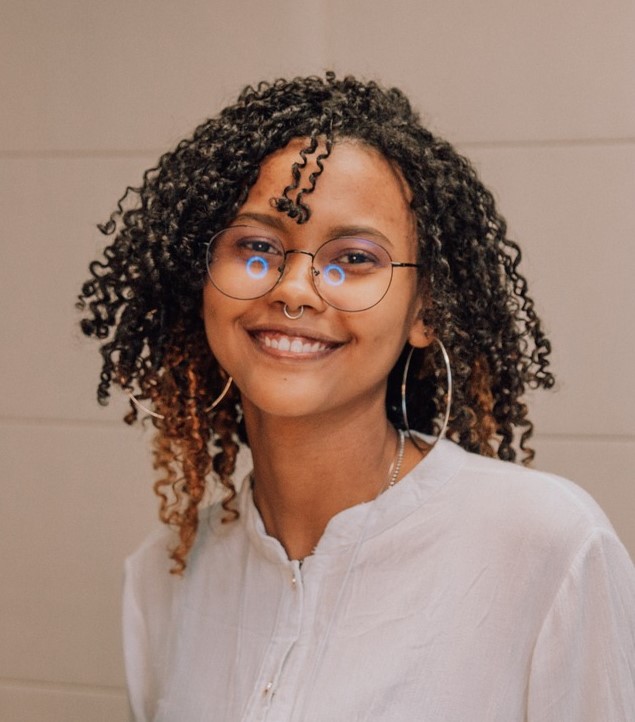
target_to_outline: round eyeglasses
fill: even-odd
[[[387,292],[392,280],[393,267],[419,268],[421,264],[394,262],[385,248],[366,238],[344,237],[326,241],[313,253],[302,250],[286,250],[278,237],[269,231],[244,225],[236,225],[222,230],[211,239],[207,248],[207,269],[212,284],[224,295],[239,300],[252,300],[266,295],[278,284],[283,276],[288,256],[292,254],[308,255],[311,259],[311,280],[316,293],[329,305],[339,310],[349,312],[367,310],[380,302]]]

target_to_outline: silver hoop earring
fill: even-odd
[[[294,315],[289,312],[287,304],[284,304],[283,308],[283,312],[286,317],[291,320],[296,320],[301,318],[304,312],[304,307],[302,304],[299,308],[299,311]]]
[[[408,436],[417,449],[422,452],[430,450],[437,443],[439,439],[444,437],[446,433],[449,421],[452,402],[453,389],[452,374],[449,357],[446,349],[442,342],[436,337],[434,340],[440,348],[444,361],[446,369],[448,389],[447,390],[445,414],[441,429],[437,437],[427,449],[422,447],[410,429],[408,418],[406,400],[406,394],[407,380],[410,363],[416,347],[411,347],[406,360],[403,373],[401,388],[402,417]]]
[[[165,419],[164,415],[156,413],[148,408],[137,399],[131,392],[127,392],[127,395],[131,402],[140,410],[146,414],[158,419]],[[224,398],[227,394],[233,381],[233,377],[229,376],[224,388],[220,394],[209,406],[204,409],[205,413],[208,413],[214,409]]]

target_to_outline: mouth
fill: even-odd
[[[288,334],[281,331],[264,329],[250,331],[249,334],[261,348],[276,355],[283,355],[287,357],[314,357],[323,355],[343,345],[342,343],[302,334]]]

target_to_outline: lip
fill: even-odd
[[[342,346],[345,342],[320,333],[306,327],[289,327],[277,325],[263,325],[246,329],[247,333],[259,349],[275,357],[308,359],[321,358],[331,353]]]

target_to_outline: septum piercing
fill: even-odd
[[[286,317],[291,320],[296,320],[302,317],[304,310],[304,306],[300,304],[299,311],[294,315],[289,312],[287,304],[284,304],[283,308],[283,312]]]

